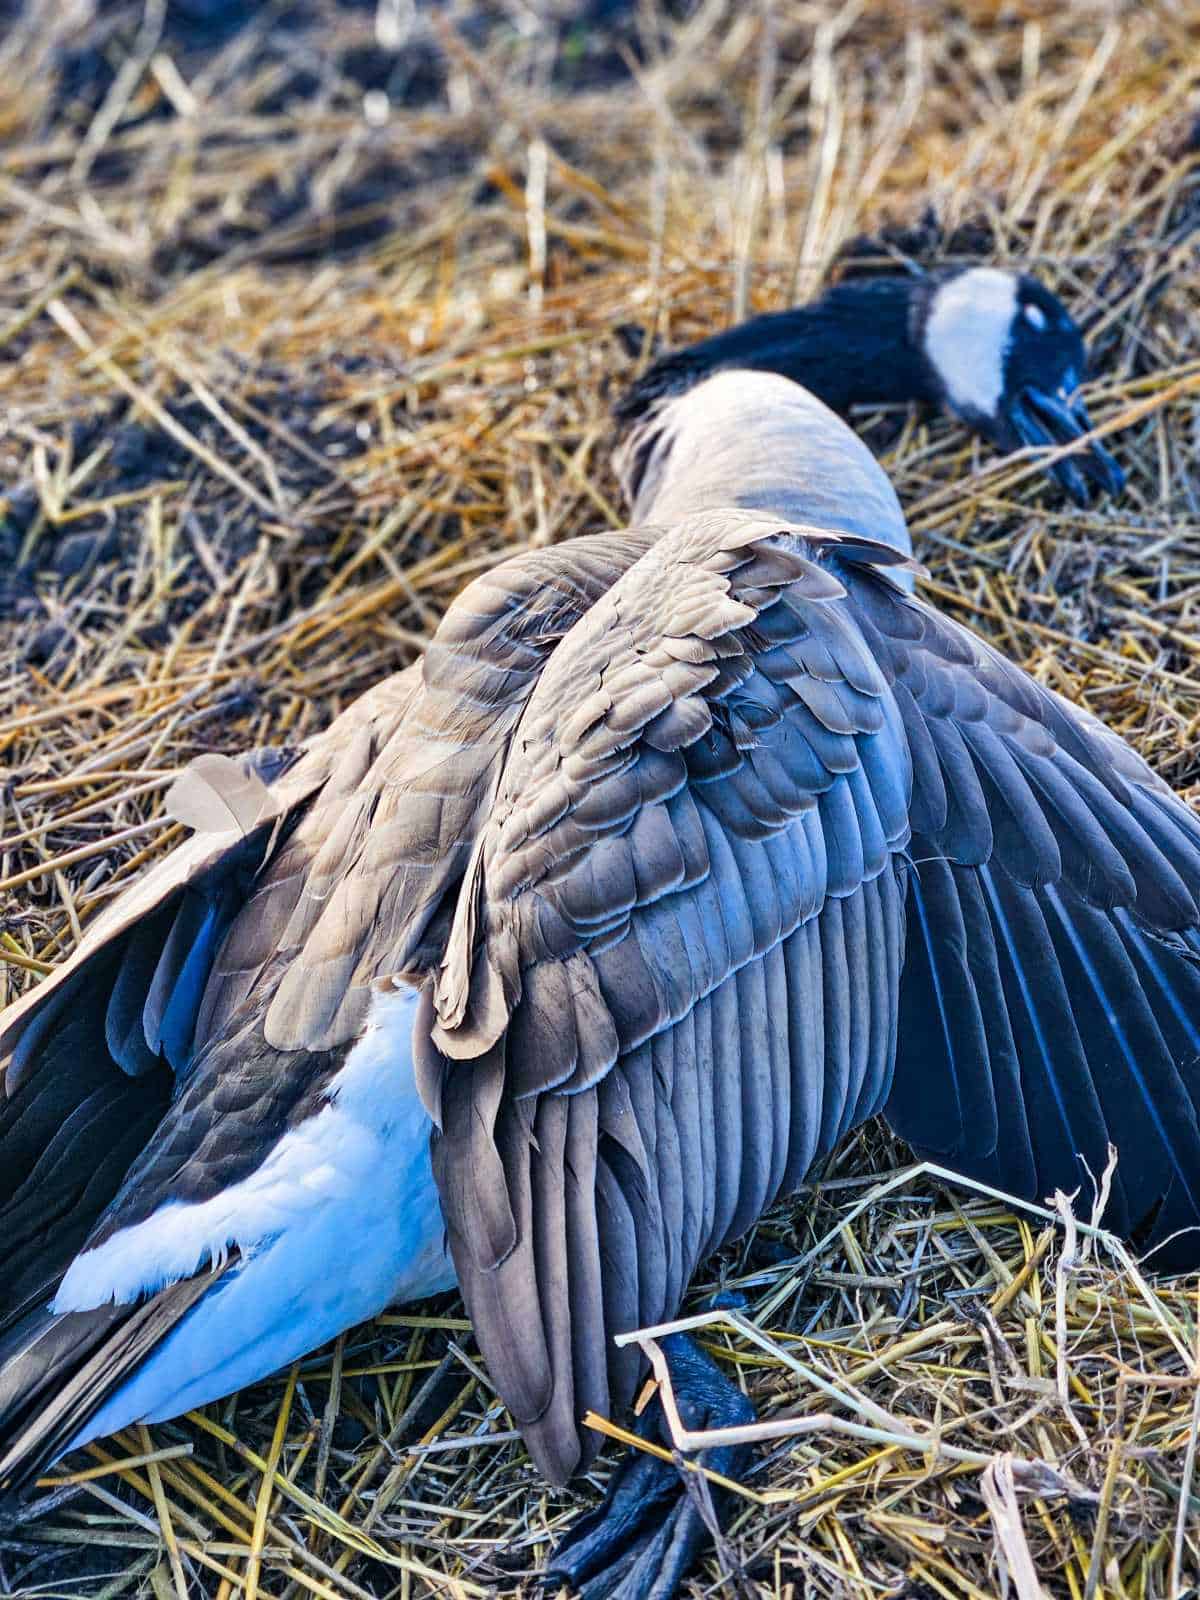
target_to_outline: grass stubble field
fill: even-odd
[[[931,597],[1128,737],[1183,793],[1200,796],[1200,164],[1200,10],[1181,5],[740,3],[442,4],[79,3],[0,10],[0,1001],[14,997],[69,952],[89,918],[180,835],[160,806],[174,771],[198,752],[302,741],[368,685],[412,659],[463,582],[509,553],[622,522],[608,460],[611,400],[654,340],[679,344],[749,313],[808,298],[836,275],[970,261],[1029,264],[1084,323],[1095,358],[1088,404],[1130,477],[1118,506],[1073,510],[1024,456],[1000,462],[951,423],[896,409],[860,417],[908,512]],[[706,1335],[766,1416],[798,1414],[808,1430],[760,1449],[727,1538],[691,1582],[692,1594],[985,1598],[1195,1595],[1200,1573],[1200,1281],[1153,1279],[1088,1227],[1093,1196],[1075,1197],[1077,1226],[950,1185],[870,1126],[695,1285],[693,1309],[719,1286],[740,1288],[757,1335],[716,1326]],[[529,1585],[553,1538],[602,1485],[611,1454],[571,1496],[545,1489],[488,1384],[459,1303],[452,1297],[389,1313],[276,1379],[173,1424],[135,1430],[59,1465],[42,1486],[36,1520],[0,1527],[0,1594],[309,1599],[482,1595]]]

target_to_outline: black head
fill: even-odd
[[[1080,331],[1059,299],[1033,278],[994,268],[968,268],[942,279],[927,300],[921,341],[937,387],[948,407],[1003,449],[1062,446],[1090,431],[1091,424],[1078,393],[1086,368],[1086,352]],[[1087,505],[1094,489],[1103,494],[1118,495],[1125,484],[1122,471],[1110,453],[1096,442],[1087,449],[1058,460],[1049,470],[1077,504]]]

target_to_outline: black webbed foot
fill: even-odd
[[[602,1506],[578,1519],[552,1556],[542,1580],[547,1587],[566,1585],[587,1600],[670,1600],[716,1530],[709,1525],[709,1515],[715,1516],[718,1530],[728,1511],[728,1494],[695,1473],[681,1473],[674,1464],[637,1451],[616,1472]],[[684,1426],[691,1431],[752,1423],[755,1412],[748,1399],[685,1334],[671,1334],[659,1342],[667,1358],[676,1402]],[[705,1468],[736,1479],[749,1463],[748,1445],[710,1447],[695,1457]],[[660,1402],[655,1399],[635,1427],[640,1436],[671,1448],[672,1442]]]

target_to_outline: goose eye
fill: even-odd
[[[1046,317],[1043,311],[1037,305],[1030,303],[1024,306],[1023,314],[1032,326],[1039,330],[1045,329],[1046,324]]]

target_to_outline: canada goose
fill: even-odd
[[[698,1262],[749,1225],[849,1128],[881,1109],[916,1146],[1014,1193],[1038,1198],[1122,1149],[1108,1220],[1157,1243],[1199,1220],[1200,825],[1127,746],[909,591],[907,529],[894,493],[863,444],[812,394],[776,371],[697,371],[644,386],[622,451],[635,525],[512,558],[454,601],[421,662],[376,687],[298,754],[199,759],[179,782],[172,809],[198,831],[97,918],[74,957],[0,1018],[0,1273],[0,1485],[17,1491],[54,1457],[137,1419],[167,1418],[267,1374],[389,1303],[460,1284],[493,1380],[547,1477],[562,1482],[594,1452],[579,1419],[629,1402],[639,1359],[609,1336],[674,1315]],[[938,284],[908,283],[907,355],[889,345],[877,392],[940,396],[994,437],[1029,407],[1077,434],[1082,343],[1058,302],[1028,280],[975,268]],[[592,1593],[669,1594],[704,1536],[699,1514],[639,1460],[554,1563],[572,1583],[606,1568]],[[676,1340],[682,1402],[718,1418],[744,1404],[698,1352]],[[776,361],[819,391],[842,346],[811,341],[806,370],[781,341]],[[1116,467],[1094,448],[1085,470],[1115,489]]]

